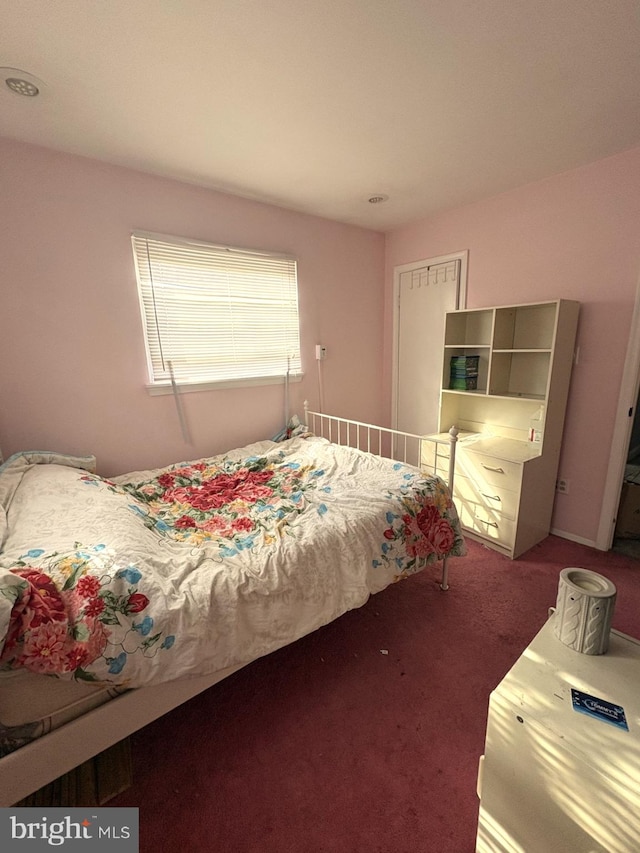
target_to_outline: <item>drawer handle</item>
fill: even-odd
[[[493,495],[488,495],[484,493],[481,493],[482,497],[486,498],[486,499],[494,501],[501,502],[501,498],[499,495],[491,496]]]
[[[504,470],[500,467],[493,467],[486,465],[483,463],[481,463],[482,467],[489,471],[496,473],[505,474]]]

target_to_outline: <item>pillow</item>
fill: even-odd
[[[281,442],[293,437],[303,436],[310,434],[305,424],[300,421],[297,415],[293,415],[289,420],[287,426],[278,432],[271,440],[275,442]]]

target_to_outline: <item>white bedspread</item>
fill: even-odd
[[[93,474],[95,460],[36,453],[15,455],[0,468],[0,609],[0,644],[3,666],[23,666],[60,677],[103,681],[138,686],[209,673],[258,657],[291,642],[367,601],[369,595],[447,555],[465,553],[456,513],[443,481],[424,477],[417,469],[328,443],[317,437],[297,437],[281,443],[261,442],[223,456],[107,480]]]

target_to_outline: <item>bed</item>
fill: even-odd
[[[219,456],[106,479],[96,474],[96,459],[38,452],[14,454],[0,469],[0,806],[11,805],[254,660],[322,627],[393,583],[428,568],[440,568],[440,588],[448,589],[448,558],[466,553],[451,494],[457,431],[427,438],[313,412],[305,406],[304,421],[290,425],[276,440],[262,441]]]

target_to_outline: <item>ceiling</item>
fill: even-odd
[[[44,83],[37,98],[20,97],[0,82],[0,135],[167,176],[308,213],[383,231],[640,145],[640,0],[278,0],[0,0],[0,66],[21,69]],[[389,196],[386,202],[370,204],[369,197]]]

